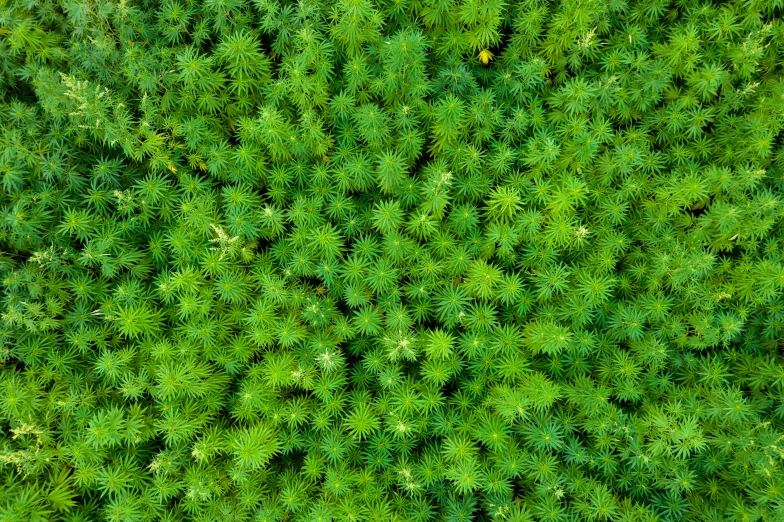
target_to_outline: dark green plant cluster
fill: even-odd
[[[0,521],[223,522],[570,522],[783,521],[784,507],[784,159],[780,137],[784,121],[784,0],[297,0],[0,0]]]

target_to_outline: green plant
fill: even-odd
[[[784,182],[782,1],[490,0],[188,0],[146,1],[6,0],[0,11],[0,520],[15,521],[491,521],[776,521],[784,519]]]

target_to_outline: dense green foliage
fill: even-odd
[[[783,521],[784,507],[784,161],[780,137],[784,121],[784,0],[520,0],[0,0],[0,521],[291,521],[472,521]]]

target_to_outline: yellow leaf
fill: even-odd
[[[479,57],[480,61],[484,64],[488,64],[492,59],[493,57],[492,53],[489,50],[485,49],[479,53]]]
[[[169,162],[167,167],[172,173],[176,173],[177,171],[176,167],[170,162]]]
[[[200,169],[204,171],[207,170],[208,167],[207,166],[203,161],[199,161],[199,163],[198,165]]]

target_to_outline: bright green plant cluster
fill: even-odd
[[[784,0],[78,0],[0,0],[0,522],[224,522],[573,522],[784,521],[784,107]]]

